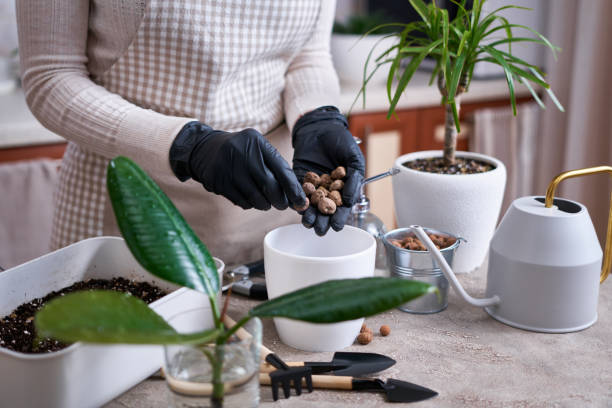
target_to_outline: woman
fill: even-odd
[[[285,209],[304,205],[305,197],[298,180],[307,171],[328,172],[340,164],[348,168],[343,197],[346,204],[331,219],[310,208],[302,215],[302,223],[322,236],[329,228],[342,229],[364,173],[364,159],[349,133],[345,119],[334,107],[339,99],[339,87],[329,53],[329,41],[335,2],[324,0],[250,1],[176,0],[25,0],[17,2],[22,78],[29,107],[42,124],[70,141],[62,162],[59,187],[54,198],[56,204],[51,246],[55,249],[90,236],[119,234],[105,190],[105,170],[109,159],[117,155],[129,156],[145,169],[165,191],[214,255],[231,262],[246,262],[260,257],[263,235],[275,227],[297,221],[297,213]],[[293,170],[286,161],[294,146]]]

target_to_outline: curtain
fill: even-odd
[[[541,113],[535,177],[534,182],[536,190],[544,192],[551,179],[562,171],[600,165],[612,165],[612,81],[610,72],[612,58],[612,0],[555,0],[550,2],[548,36],[552,43],[563,48],[556,61],[549,55],[545,66],[551,87],[565,108],[565,113],[558,111],[549,99],[544,101],[548,108]],[[603,175],[565,180],[556,195],[578,201],[587,207],[602,243],[605,238],[612,177]]]
[[[0,234],[0,266],[6,269],[37,257],[48,252],[53,211],[52,197],[58,178],[59,160],[43,159],[0,164]]]
[[[517,116],[514,116],[511,108],[480,109],[474,113],[474,132],[470,140],[470,150],[492,156],[502,161],[506,167],[507,173],[507,182],[500,217],[504,214],[509,204],[515,199],[522,196],[536,194],[545,194],[535,192],[533,182],[536,163],[537,134],[540,109],[536,103],[524,103],[517,106]]]
[[[566,111],[559,111],[546,93],[544,99],[547,108],[542,110],[532,104],[520,107],[516,118],[512,117],[510,109],[483,110],[475,113],[474,137],[470,149],[497,157],[506,164],[508,171],[508,183],[501,215],[514,198],[526,195],[544,195],[549,183],[557,174],[568,170],[601,165],[612,165],[612,78],[609,72],[612,65],[612,8],[612,0],[555,0],[548,3],[548,27],[545,35],[562,50],[557,56],[557,61],[548,51],[545,63],[548,81]],[[599,175],[566,180],[560,186],[555,196],[576,200],[585,205],[589,211],[602,245],[605,238],[612,186],[612,176]]]

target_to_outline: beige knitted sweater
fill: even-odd
[[[55,207],[51,247],[55,249],[91,236],[118,234],[105,189],[105,170],[108,159],[120,154],[134,159],[158,182],[213,254],[227,261],[250,261],[261,256],[261,244],[264,234],[275,227],[300,220],[294,211],[241,210],[223,197],[207,192],[195,181],[180,183],[171,172],[168,157],[169,149],[177,133],[186,122],[197,119],[217,129],[230,131],[250,127],[258,128],[289,162],[291,155],[290,129],[299,116],[319,106],[338,104],[339,88],[329,52],[329,42],[335,2],[328,0],[71,0],[19,0],[17,4],[22,75],[28,103],[35,116],[47,127],[70,141],[63,161],[59,185],[54,195]]]
[[[172,141],[183,125],[194,118],[164,115],[135,105],[97,85],[93,79],[102,76],[129,46],[138,28],[146,6],[146,0],[18,0],[17,8],[22,76],[28,104],[33,113],[43,125],[59,135],[109,159],[120,154],[130,157],[152,169],[169,172],[168,153]],[[286,71],[283,98],[284,116],[290,129],[299,116],[314,108],[324,105],[337,105],[339,98],[339,87],[329,52],[329,39],[336,1],[323,0],[317,30],[305,48],[298,53]],[[279,1],[277,7],[290,7],[291,0]],[[252,7],[258,7],[256,0]]]

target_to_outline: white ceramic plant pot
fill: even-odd
[[[162,346],[118,345],[99,345],[76,343],[60,351],[44,354],[26,354],[0,348],[0,406],[15,408],[43,407],[48,408],[67,408],[100,407],[146,378],[160,368],[164,361]],[[109,279],[116,277],[150,282],[171,293],[150,304],[150,308],[166,319],[181,312],[197,308],[210,309],[208,297],[198,292],[185,288],[179,288],[155,277],[144,270],[133,257],[122,238],[114,237],[98,237],[81,241],[0,273],[0,316],[5,316],[20,305],[83,280],[91,278]],[[219,271],[223,270],[223,262],[215,258]],[[213,324],[211,313],[209,324]]]
[[[348,279],[370,277],[374,275],[376,244],[374,237],[368,232],[348,225],[338,232],[331,230],[323,237],[318,237],[312,229],[307,229],[300,224],[294,224],[277,228],[266,235],[264,239],[264,264],[268,294],[271,299],[307,286],[334,279]],[[295,348],[308,351],[335,351],[350,346],[358,335],[364,319],[359,319],[329,324],[315,324],[275,317],[274,322],[280,338],[286,344]]]
[[[488,172],[465,175],[455,175],[437,174],[418,171],[402,166],[405,162],[417,159],[441,156],[442,151],[422,151],[403,155],[396,159],[395,166],[401,171],[392,178],[394,201],[398,227],[407,227],[414,224],[429,228],[445,231],[468,240],[457,249],[453,263],[453,269],[458,273],[469,272],[482,265],[488,250],[500,212],[506,181],[506,169],[502,162],[489,156],[470,152],[456,152],[459,157],[476,159],[493,164],[496,168]]]
[[[374,60],[376,56],[380,54],[393,45],[396,40],[392,37],[383,39],[384,35],[369,35],[363,38],[361,35],[343,34],[332,34],[331,39],[330,48],[333,60],[334,66],[341,81],[350,84],[361,84],[363,80],[363,71],[368,55],[373,47],[376,47],[369,64],[368,74],[372,72],[375,65]],[[387,83],[386,82],[390,64],[381,66],[376,72],[370,80],[371,85]]]

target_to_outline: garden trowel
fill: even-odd
[[[382,371],[394,365],[396,361],[384,355],[373,353],[349,352],[336,352],[330,362],[287,362],[287,366],[303,366],[310,367],[313,374],[326,373],[330,372],[335,375],[348,376],[359,376]],[[271,372],[276,368],[268,364],[264,363],[260,368],[260,372]]]
[[[327,389],[363,391],[385,392],[388,402],[415,402],[420,401],[434,397],[438,395],[436,391],[408,382],[389,378],[386,382],[380,379],[357,378],[349,376],[312,375],[312,388]],[[268,386],[271,382],[269,374],[260,373],[260,383]]]

